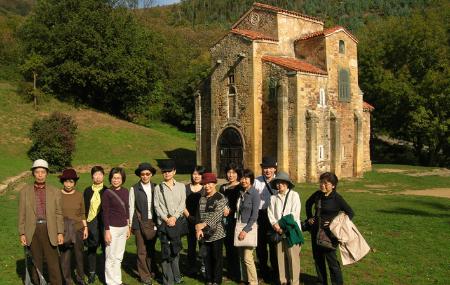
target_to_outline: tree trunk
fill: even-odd
[[[33,72],[33,93],[34,107],[36,111],[37,109],[37,100],[36,85],[37,73],[35,72]]]

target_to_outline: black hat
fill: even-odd
[[[159,162],[159,167],[162,172],[167,171],[172,171],[172,170],[176,169],[175,162],[173,160],[169,159],[167,160],[163,160]]]
[[[276,186],[277,182],[282,181],[286,182],[288,184],[288,188],[292,190],[295,186],[291,180],[289,176],[286,172],[280,171],[279,171],[276,176],[270,183],[272,188],[276,190]]]
[[[272,167],[276,168],[277,166],[277,162],[275,158],[274,157],[266,156],[262,158],[262,163],[259,165],[262,167]]]
[[[145,170],[149,170],[152,174],[153,175],[155,175],[156,171],[156,170],[150,163],[144,162],[142,163],[140,163],[138,167],[135,171],[135,174],[138,176],[140,176],[140,173]]]

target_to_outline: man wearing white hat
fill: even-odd
[[[41,273],[43,270],[43,263],[46,259],[49,276],[49,280],[51,284],[62,284],[57,246],[63,243],[64,223],[61,204],[61,192],[56,188],[46,184],[46,180],[48,173],[48,163],[42,159],[37,159],[33,164],[31,170],[35,180],[34,185],[27,186],[20,192],[18,228],[21,244],[30,248],[34,264]],[[40,284],[37,270],[32,270],[32,278],[34,284]]]

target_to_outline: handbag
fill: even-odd
[[[250,231],[248,232],[243,240],[239,240],[239,237],[238,239],[240,233],[247,224],[241,222],[241,214],[240,209],[239,212],[239,218],[237,222],[236,221],[236,225],[234,233],[234,246],[239,247],[255,247],[257,246],[258,234],[258,226],[256,222],[253,225]],[[238,206],[237,204],[238,210],[240,206],[241,197],[238,201]]]
[[[317,199],[317,206],[318,226],[318,230],[316,238],[316,244],[324,248],[335,250],[336,249],[336,245],[331,239],[327,232],[323,227],[321,221],[321,216],[320,218],[321,212],[321,199]]]
[[[276,244],[277,243],[278,243],[283,240],[283,235],[276,232],[271,226],[271,228],[267,234],[269,241]],[[289,189],[288,193],[286,195],[281,215],[281,218],[284,214],[284,213],[288,198],[291,190]]]
[[[64,218],[64,246],[69,246],[75,243],[76,241],[76,231],[74,225],[75,221],[69,218],[65,217]]]
[[[152,219],[148,219],[145,221],[142,220],[142,216],[138,210],[136,210],[136,212],[138,219],[140,229],[143,236],[146,240],[152,240],[156,236],[156,232],[155,225]]]

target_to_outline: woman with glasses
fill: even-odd
[[[151,179],[157,171],[150,163],[144,162],[139,165],[135,172],[136,176],[140,177],[140,179],[134,186],[130,188],[129,197],[131,229],[135,236],[137,251],[137,270],[142,283],[145,285],[151,285],[154,272],[152,275],[152,267],[155,268],[154,256],[155,252],[156,234],[156,218],[154,204],[154,192],[155,184],[151,182]],[[153,236],[147,236],[142,225],[147,222],[152,227],[153,225]]]

